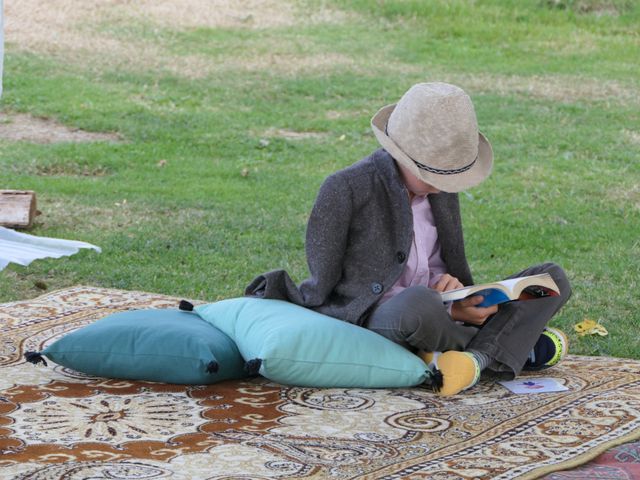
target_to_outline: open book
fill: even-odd
[[[442,299],[445,303],[457,301],[469,297],[479,295],[484,296],[484,301],[476,306],[485,307],[493,305],[515,300],[525,300],[549,296],[559,296],[559,288],[553,279],[548,273],[543,274],[521,277],[490,283],[465,287],[441,293]]]

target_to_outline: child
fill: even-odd
[[[297,287],[284,270],[276,270],[257,277],[246,289],[246,294],[289,301],[372,330],[420,354],[436,374],[436,389],[441,396],[454,395],[476,384],[484,368],[512,379],[522,370],[546,368],[557,363],[567,351],[567,337],[558,330],[545,327],[547,323],[569,298],[571,290],[565,274],[559,266],[549,263],[531,267],[513,276],[549,273],[559,286],[560,296],[503,304],[486,308],[476,307],[483,297],[475,296],[445,307],[438,293],[473,283],[465,253],[457,193],[480,183],[491,173],[493,154],[489,142],[478,130],[475,112],[469,97],[458,87],[443,83],[422,83],[413,86],[396,104],[383,107],[371,120],[372,129],[383,148],[358,162],[329,176],[321,187],[307,225],[306,252],[311,276]]]

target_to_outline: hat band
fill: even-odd
[[[467,171],[477,162],[478,156],[469,164],[463,167],[455,169],[439,169],[428,166],[421,163],[415,160],[408,156],[409,159],[412,160],[417,167],[422,170],[425,170],[431,173],[442,175],[450,175],[462,173]]]
[[[459,174],[468,171],[476,162],[479,156],[479,154],[475,157],[473,161],[467,165],[459,168],[453,169],[440,169],[429,166],[421,163],[415,160],[410,156],[403,151],[402,151],[419,169],[427,171],[434,174],[443,175],[450,175]],[[387,130],[387,126],[385,126],[385,134],[391,139],[389,135]]]

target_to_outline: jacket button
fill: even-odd
[[[406,254],[403,252],[399,251],[398,253],[397,251],[397,259],[399,263],[403,263],[404,262],[406,258]]]
[[[381,294],[383,290],[383,286],[379,283],[372,283],[371,285],[371,289],[373,293],[377,295]]]

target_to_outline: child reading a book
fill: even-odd
[[[246,288],[246,294],[286,300],[370,329],[420,354],[432,368],[434,388],[442,395],[453,395],[474,385],[485,368],[507,378],[514,378],[523,369],[540,369],[556,364],[567,351],[567,339],[561,331],[547,327],[547,323],[569,298],[571,290],[565,274],[559,266],[549,263],[535,266],[518,273],[514,277],[549,273],[559,288],[560,295],[483,307],[476,306],[484,300],[478,295],[445,306],[439,293],[473,284],[465,253],[460,212],[457,193],[481,183],[492,171],[493,155],[490,143],[478,130],[475,112],[469,96],[458,87],[443,83],[421,83],[410,88],[397,104],[383,107],[372,119],[371,126],[382,148],[354,164],[329,176],[321,187],[307,225],[306,251],[310,277],[297,287],[285,271],[279,269],[259,276]]]

